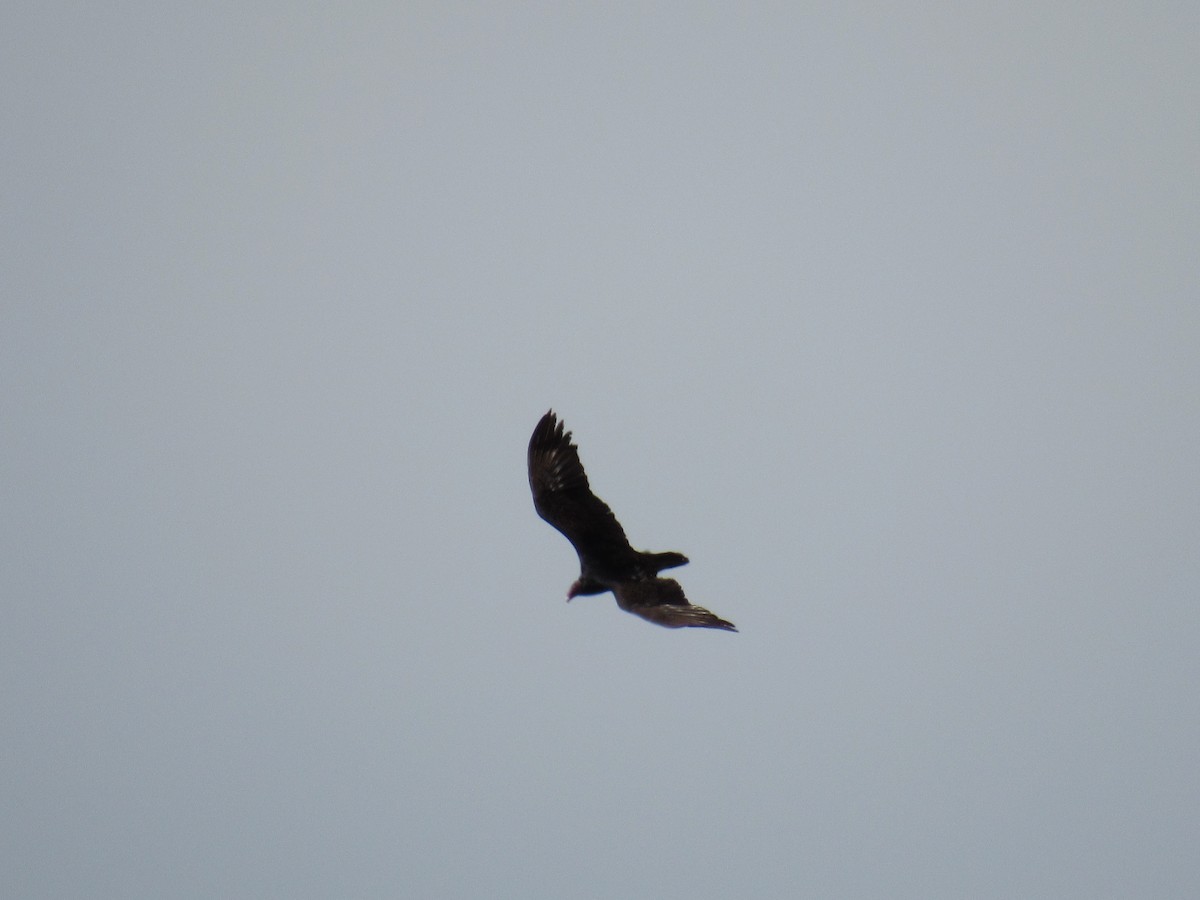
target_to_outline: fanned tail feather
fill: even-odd
[[[681,553],[669,551],[656,553],[642,553],[642,559],[652,570],[656,574],[662,570],[686,565],[690,560]]]

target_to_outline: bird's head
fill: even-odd
[[[576,596],[585,595],[599,595],[611,589],[587,575],[582,575],[579,579],[572,583],[568,591],[567,598],[568,602]]]

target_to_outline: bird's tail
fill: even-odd
[[[642,553],[642,561],[656,576],[661,570],[682,566],[689,562],[688,558],[681,553],[669,551],[658,553]]]

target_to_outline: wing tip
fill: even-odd
[[[531,440],[531,447],[540,444],[557,444],[570,441],[571,433],[566,431],[563,422],[551,407],[541,418],[535,427]]]

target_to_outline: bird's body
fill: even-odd
[[[580,577],[570,587],[567,600],[580,595],[592,595],[612,591],[620,608],[665,627],[706,627],[737,631],[732,624],[688,602],[678,581],[658,577],[661,570],[687,564],[688,558],[677,552],[650,553],[631,548],[623,529],[607,505],[592,492],[571,435],[551,410],[540,420],[531,437],[528,452],[529,481],[536,510],[541,517],[568,538],[576,550],[580,563]]]

